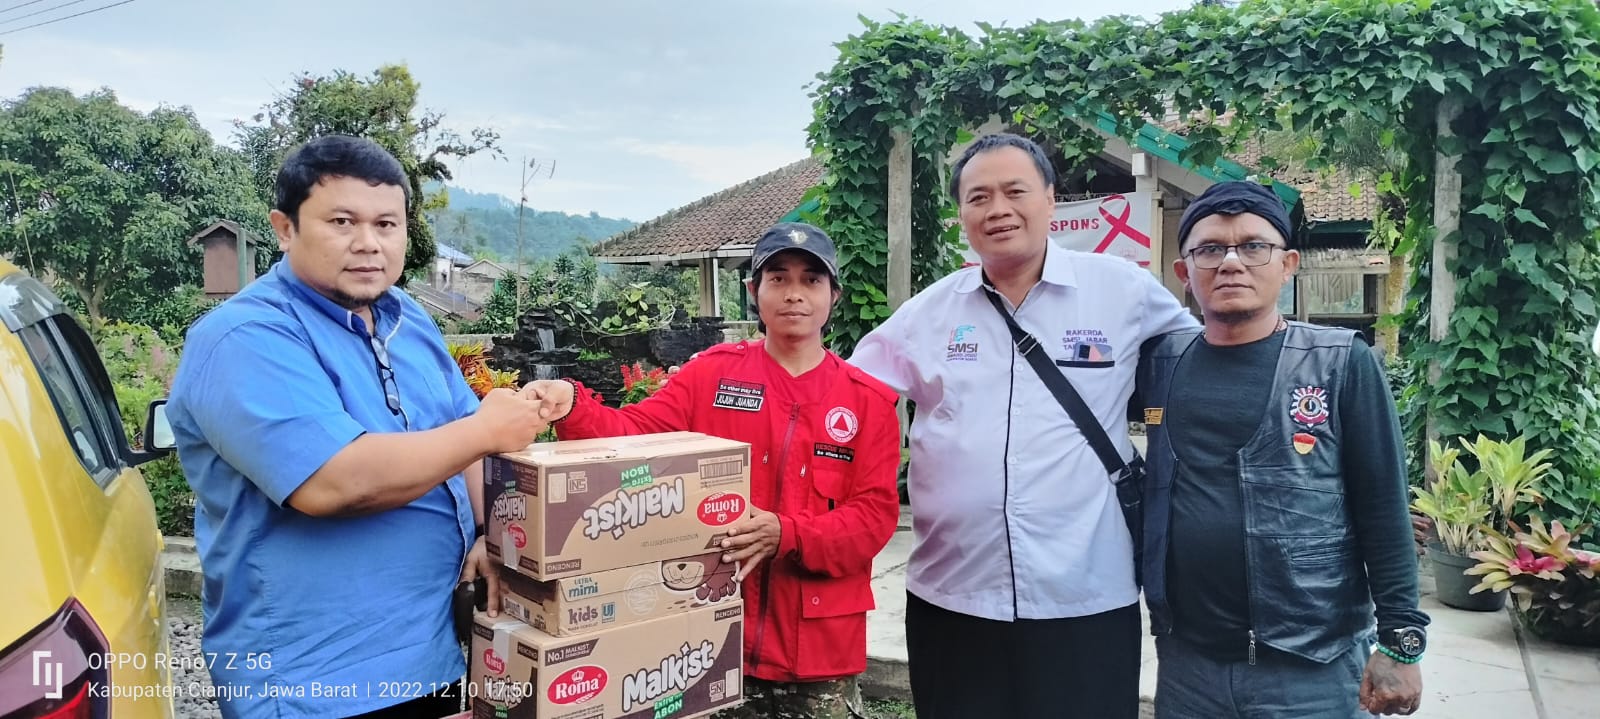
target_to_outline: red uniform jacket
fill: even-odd
[[[745,674],[772,681],[816,681],[863,673],[866,659],[866,612],[875,606],[870,585],[872,560],[896,531],[899,509],[896,485],[900,443],[894,391],[830,352],[819,367],[793,378],[756,341],[716,345],[683,366],[656,395],[618,410],[603,406],[581,387],[570,415],[556,424],[559,438],[572,439],[689,430],[751,444],[751,504],[780,515],[781,539],[778,552],[745,577]]]

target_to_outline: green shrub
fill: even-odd
[[[149,402],[168,396],[179,357],[160,333],[147,326],[112,321],[96,333],[96,345],[116,391],[119,413],[131,447],[143,449],[143,434]],[[193,496],[174,454],[143,465],[141,469],[155,502],[160,530],[167,535],[193,535]]]

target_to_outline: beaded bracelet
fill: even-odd
[[[1405,664],[1415,664],[1421,661],[1421,656],[1415,657],[1406,657],[1383,645],[1379,644],[1377,648],[1381,653],[1393,660]]]
[[[550,424],[558,423],[566,419],[575,409],[577,403],[579,390],[577,383],[570,379],[563,378],[560,380],[567,383],[572,389],[572,398],[566,413],[559,418],[550,420]]]

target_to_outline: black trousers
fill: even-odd
[[[1137,603],[1096,615],[1062,619],[995,621],[956,613],[931,605],[908,592],[906,626],[911,684],[917,719],[982,719],[1008,717],[1031,719],[1137,719],[1139,710],[1140,618]]]
[[[457,681],[452,685],[434,693],[409,700],[402,703],[356,716],[350,719],[439,719],[461,712],[463,682]]]

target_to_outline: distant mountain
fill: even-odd
[[[478,209],[491,210],[506,208],[515,209],[514,201],[501,195],[489,193],[479,193],[464,189],[445,185],[449,198],[449,205],[450,209],[459,211],[471,209]],[[440,183],[428,183],[424,186],[427,193],[435,192],[440,187]]]
[[[478,193],[445,185],[450,200],[448,208],[428,214],[439,242],[476,257],[487,257],[509,264],[518,258],[518,212],[514,201],[497,194]],[[525,264],[561,255],[574,249],[580,249],[636,226],[632,220],[602,217],[592,212],[587,215],[575,215],[557,211],[542,211],[528,207],[523,209],[521,225],[521,258]],[[426,190],[435,192],[440,185],[430,185]]]

